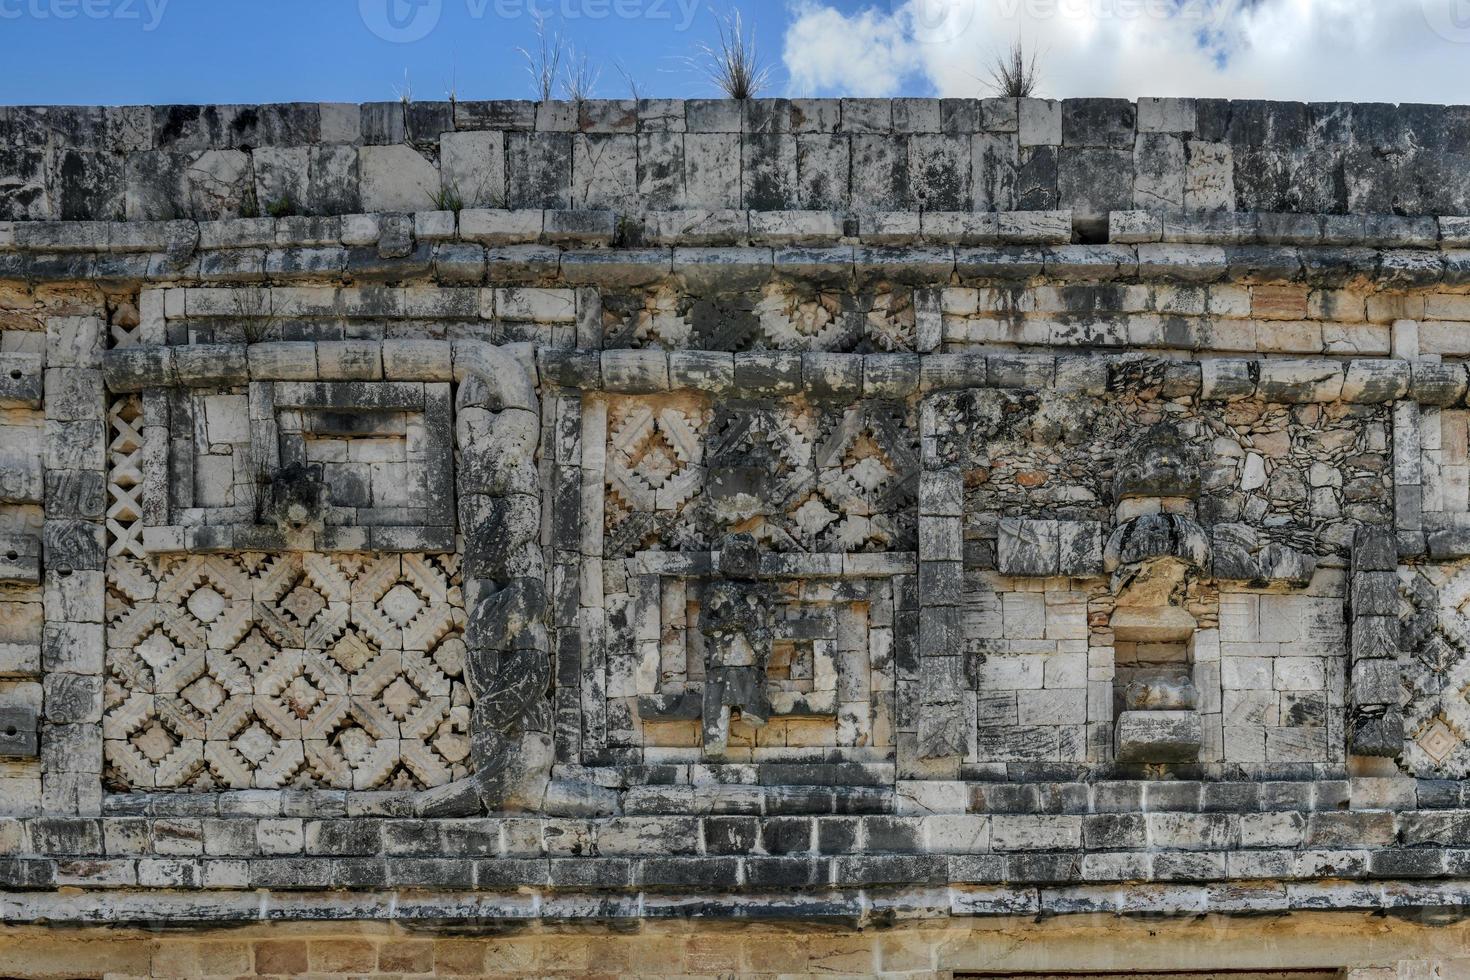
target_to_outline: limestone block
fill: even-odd
[[[0,407],[13,408],[34,408],[40,406],[43,390],[43,358],[41,354],[21,353],[0,353]]]
[[[421,209],[413,215],[413,236],[416,241],[446,241],[456,237],[456,213],[450,210],[433,210]]]
[[[854,135],[851,139],[851,170],[850,185],[851,207],[857,211],[906,209],[910,206],[907,175],[908,157],[905,144],[888,136],[866,135]]]
[[[1196,125],[1196,108],[1194,100],[1174,98],[1152,98],[1140,97],[1137,102],[1137,128],[1140,133],[1193,133]]]
[[[737,134],[721,132],[697,132],[692,130],[684,139],[684,207],[715,210],[742,208],[740,171],[741,161],[741,140]]]
[[[1090,147],[1133,147],[1135,138],[1135,108],[1132,103],[1121,99],[1084,98],[1063,100],[1062,105],[1062,143],[1067,146]]]
[[[1132,244],[1161,241],[1163,233],[1163,220],[1161,215],[1146,210],[1112,211],[1109,216],[1109,242],[1121,244]]]
[[[1017,173],[1019,165],[1019,150],[1016,134],[977,133],[972,137],[970,173],[971,195],[971,210],[979,212],[992,211],[1006,212],[1015,208],[1017,199]]]
[[[379,146],[364,146],[359,149],[359,160],[362,206],[369,211],[396,212],[415,212],[433,209],[441,187],[440,174],[435,165],[410,146],[396,144]]]
[[[842,237],[844,227],[843,216],[835,212],[821,211],[751,210],[749,214],[749,237],[753,244],[768,244],[815,243],[828,242]]]
[[[258,147],[251,152],[255,183],[254,190],[257,206],[266,214],[274,218],[293,213],[308,206],[310,199],[310,147]]]
[[[675,389],[684,388],[718,394],[726,393],[733,387],[735,378],[734,354],[710,351],[673,351],[668,354],[669,386]]]
[[[651,244],[710,245],[726,245],[740,243],[748,235],[747,212],[736,209],[718,210],[688,210],[650,211],[644,217],[644,240]]]
[[[1019,145],[1024,146],[1054,146],[1062,144],[1062,105],[1057,101],[1028,98],[1018,100],[1018,123]]]
[[[366,246],[376,244],[380,236],[381,228],[380,216],[372,214],[348,214],[342,216],[342,241],[345,246]]]
[[[1137,763],[1185,763],[1197,761],[1203,740],[1203,726],[1200,716],[1195,711],[1123,711],[1117,717],[1115,758],[1120,762]]]
[[[921,213],[899,211],[895,212],[876,212],[861,216],[859,235],[866,243],[904,245],[916,243],[921,236]],[[943,240],[942,233],[936,228],[935,240]],[[965,215],[969,212],[943,212],[949,215]]]
[[[1060,532],[1057,521],[1010,518],[1002,518],[999,525],[998,552],[998,567],[1002,574],[1021,576],[1046,576],[1059,574],[1059,540]]]
[[[802,354],[802,383],[812,393],[824,396],[855,398],[861,395],[863,376],[863,362],[861,357],[815,352]]]
[[[1268,359],[1259,362],[1258,394],[1269,401],[1291,403],[1329,402],[1338,400],[1342,392],[1344,372],[1340,362],[1313,360],[1283,360]]]
[[[448,342],[428,340],[384,340],[381,346],[381,357],[384,377],[389,380],[420,381],[446,381],[452,378],[451,346]]]
[[[1402,688],[1400,669],[1396,661],[1387,659],[1357,661],[1352,666],[1351,687],[1351,696],[1353,704],[1397,704]]]
[[[566,210],[554,209],[545,211],[543,218],[542,239],[549,243],[562,243],[592,245],[611,245],[617,234],[617,214],[607,210]]]
[[[1189,140],[1185,145],[1187,159],[1184,186],[1184,208],[1191,211],[1233,211],[1236,207],[1233,154],[1229,144]]]
[[[1401,399],[1408,392],[1410,381],[1410,364],[1404,361],[1354,360],[1349,363],[1340,396],[1344,402],[1380,403]]]
[[[803,208],[841,210],[848,208],[850,200],[849,178],[851,155],[850,139],[845,135],[833,135],[826,133],[797,135],[797,192],[799,205]]]
[[[1059,561],[1058,569],[1061,574],[1076,577],[1083,577],[1101,574],[1103,570],[1103,550],[1102,527],[1099,522],[1057,520]]]
[[[1390,705],[1379,711],[1356,711],[1350,716],[1349,751],[1354,755],[1390,758],[1403,754],[1405,734],[1403,711],[1396,705]]]
[[[1223,278],[1227,269],[1225,249],[1217,246],[1143,243],[1137,246],[1140,275],[1182,280],[1190,282],[1211,282]]]
[[[250,155],[238,150],[208,150],[191,159],[181,170],[187,189],[189,214],[201,218],[221,218],[243,215],[254,203],[254,182]]]
[[[48,319],[46,335],[46,367],[51,368],[90,368],[98,366],[106,338],[106,325],[100,318],[86,316],[61,316]]]
[[[468,208],[459,213],[459,232],[461,239],[489,244],[509,244],[538,241],[543,227],[543,211],[530,209],[514,210],[493,210],[474,208]]]
[[[5,182],[0,185],[0,215],[15,221],[41,221],[55,217],[52,211],[53,192],[46,177],[47,153],[43,147],[23,147],[7,146],[0,150],[0,171],[7,175]]]
[[[623,392],[646,392],[667,390],[669,386],[668,357],[661,351],[621,350],[609,350],[602,353],[602,377],[605,390]]]
[[[373,341],[321,341],[316,346],[317,376],[324,381],[374,381],[382,379],[383,373],[380,343]]]
[[[992,212],[948,211],[925,211],[920,216],[922,235],[925,241],[965,245],[991,245],[1000,242],[1000,216]]]
[[[452,196],[465,208],[499,208],[505,205],[506,195],[505,154],[504,133],[493,131],[443,133],[440,139],[440,175],[441,187],[447,197]]]
[[[1135,207],[1146,209],[1177,209],[1184,207],[1185,175],[1185,153],[1183,141],[1175,136],[1152,133],[1139,133],[1134,150],[1134,169],[1133,202]]]
[[[571,206],[577,208],[627,210],[636,202],[638,185],[637,170],[638,140],[632,135],[593,135],[579,134],[572,137],[571,184]]]

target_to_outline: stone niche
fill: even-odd
[[[979,735],[958,746],[964,765],[1060,763],[1124,767],[1331,764],[1343,760],[1350,548],[1355,528],[1378,526],[1388,519],[1386,411],[1382,406],[1289,406],[1262,400],[1204,403],[1192,397],[1162,397],[1161,373],[1140,361],[1111,368],[1106,378],[1062,388],[999,388],[940,393],[926,401],[925,479],[937,487],[951,479],[961,491],[962,578],[955,638],[977,699],[967,721]],[[948,596],[924,590],[920,602],[941,611]],[[923,636],[926,655],[939,648]]]
[[[578,620],[553,623],[563,646],[574,633],[581,647],[581,731],[571,722],[557,732],[563,752],[579,751],[583,762],[814,759],[838,749],[847,758],[890,762],[894,754],[895,635],[912,636],[913,621],[899,610],[914,585],[916,538],[917,425],[911,400],[828,400],[801,394],[770,398],[715,396],[695,391],[634,395],[567,391],[557,400],[561,417],[579,423],[549,454],[576,461],[577,506],[552,510],[557,549],[577,543],[582,603]],[[732,565],[730,541],[749,559]],[[599,603],[586,602],[589,587],[601,594]],[[734,604],[744,611],[738,617],[722,611]],[[573,556],[558,550],[559,565]]]
[[[1159,423],[1146,430],[1121,457],[1116,468],[1113,489],[1115,527],[1104,552],[1104,570],[1110,574],[1114,604],[1109,623],[1114,639],[1115,760],[1126,763],[1196,763],[1203,742],[1198,693],[1193,682],[1194,647],[1199,621],[1196,616],[1201,600],[1198,577],[1210,567],[1209,541],[1196,519],[1200,479],[1198,453],[1173,424]]]
[[[142,395],[142,539],[146,552],[261,550],[452,550],[454,522],[452,409],[449,384],[409,382],[258,382],[228,387],[149,390]]]

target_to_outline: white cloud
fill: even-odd
[[[870,8],[848,15],[814,0],[806,0],[794,10],[783,52],[795,94],[887,94],[932,90],[945,97],[989,94],[984,80],[995,57],[1018,38],[1040,55],[1042,94],[1053,97],[1161,95],[1339,101],[1470,102],[1470,0],[895,0],[891,9]]]
[[[792,90],[799,93],[873,97],[895,94],[903,80],[921,66],[917,44],[904,25],[904,18],[871,8],[848,16],[834,8],[804,1],[795,8],[785,39],[783,58],[790,75]]]

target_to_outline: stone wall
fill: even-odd
[[[461,938],[396,939],[393,931],[532,923],[536,969],[577,973],[608,953],[555,938],[589,920],[653,937],[675,915],[840,931],[852,972],[1108,969],[1112,961],[952,958],[971,930],[1029,934],[1014,917],[1201,916],[1264,937],[1263,915],[1416,918],[1430,946],[1311,944],[1312,956],[1179,955],[1159,968],[1455,970],[1456,921],[1470,900],[1470,434],[1469,111],[1457,108],[999,99],[0,109],[0,907],[11,924],[194,926],[187,940],[118,940],[123,973],[430,973],[491,955]],[[306,939],[225,939],[202,927],[329,919],[339,924]],[[95,969],[46,956],[41,926],[18,932],[32,975]],[[890,946],[855,931],[908,920],[938,937]],[[753,958],[692,953],[680,970],[765,971]],[[770,968],[798,974],[838,968],[815,959]]]
[[[1132,208],[1348,214],[1464,214],[1470,211],[1470,186],[1463,174],[1470,155],[1470,111],[1461,106],[1254,102],[1217,100],[993,99],[663,100],[531,103],[524,101],[127,107],[12,107],[0,114],[0,217],[18,220],[145,220],[237,217],[282,212],[313,214],[422,211],[446,197],[469,207],[616,209],[621,212],[684,209],[1030,212],[1065,208],[1094,226],[1110,212]]]

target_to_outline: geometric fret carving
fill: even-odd
[[[720,537],[736,526],[753,534],[762,546],[776,552],[860,552],[912,550],[916,535],[913,505],[917,488],[918,448],[912,410],[902,402],[875,399],[837,407],[795,398],[764,402],[726,401],[712,407],[683,394],[667,398],[611,398],[608,407],[608,441],[605,458],[607,554],[622,556],[653,548],[698,552],[716,547]]]
[[[1398,665],[1403,691],[1405,741],[1400,764],[1410,773],[1425,778],[1463,779],[1470,775],[1470,567],[1427,565],[1400,569],[1399,576],[1403,644]]]
[[[142,510],[141,497],[143,490],[142,464],[143,448],[142,425],[142,399],[135,394],[113,399],[108,411],[108,461],[109,465],[106,522],[108,537],[108,552],[110,556],[125,555],[140,558],[146,555],[142,543]]]
[[[245,554],[145,559],[113,558],[108,568],[108,670],[104,721],[105,780],[115,789],[203,791],[252,788],[421,789],[445,784],[469,774],[470,698],[464,681],[463,604],[456,555]]]

